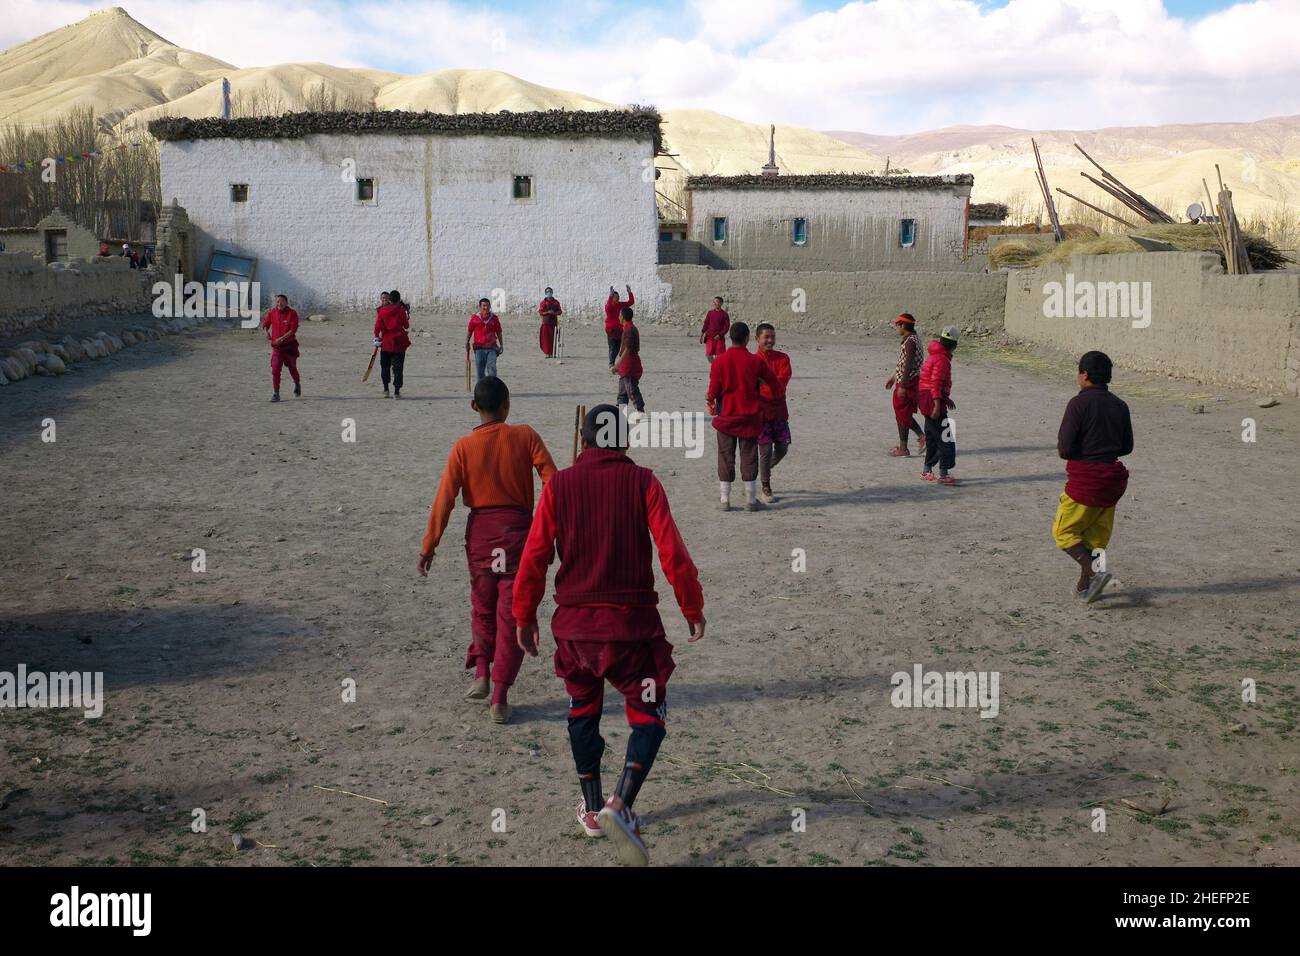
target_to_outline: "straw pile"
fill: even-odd
[[[989,254],[990,266],[994,268],[1010,267],[1016,268],[1066,262],[1074,255],[1101,255],[1142,252],[1143,248],[1127,237],[1095,236],[1084,238],[1072,238],[1060,243],[1051,245],[1010,240],[995,247]],[[1167,242],[1178,251],[1196,251],[1217,252],[1223,261],[1219,238],[1212,225],[1182,223],[1178,224],[1150,224],[1132,234]],[[1278,270],[1292,261],[1265,238],[1245,234],[1243,238],[1251,266],[1257,271]]]

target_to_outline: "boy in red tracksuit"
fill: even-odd
[[[552,288],[548,287],[545,291],[544,297],[539,304],[538,311],[542,321],[539,332],[539,344],[542,352],[548,358],[554,357],[555,336],[558,325],[558,318],[564,312],[558,300],[554,297]]]
[[[299,317],[297,312],[288,306],[287,296],[279,294],[275,296],[275,306],[268,311],[262,322],[262,326],[272,347],[271,364],[273,387],[272,402],[280,402],[281,366],[288,368],[294,383],[294,396],[301,396],[301,383],[297,363],[300,352],[296,334],[299,327]]]
[[[713,426],[717,433],[721,510],[730,511],[730,494],[736,471],[736,451],[739,446],[742,479],[745,485],[747,511],[760,511],[765,506],[758,501],[756,490],[759,467],[757,440],[761,430],[760,384],[765,382],[775,395],[783,387],[768,363],[748,351],[749,329],[745,323],[737,322],[729,328],[731,347],[712,364],[706,402]]]
[[[760,499],[764,504],[772,504],[778,500],[771,490],[771,470],[785,458],[791,441],[788,406],[786,398],[787,386],[792,377],[792,366],[788,355],[775,349],[776,336],[774,326],[763,322],[756,328],[757,354],[770,368],[780,384],[780,389],[774,389],[765,382],[760,382],[760,431],[758,436]]]
[[[617,358],[621,345],[621,313],[623,308],[629,307],[635,304],[635,298],[629,285],[625,287],[628,297],[626,301],[620,301],[615,289],[611,286],[605,305],[605,331],[607,339],[610,373],[616,370]]]
[[[951,357],[957,346],[958,332],[955,326],[946,326],[938,339],[929,343],[928,356],[922,366],[918,386],[918,408],[925,418],[925,463],[921,479],[948,485],[956,485],[958,481],[947,473],[955,466],[955,438],[954,427],[947,415],[948,410],[955,410],[955,402],[951,400]],[[940,465],[937,479],[932,471],[935,464]]]
[[[705,347],[705,354],[710,364],[726,351],[726,339],[731,323],[729,315],[723,308],[723,297],[715,297],[713,301],[713,308],[707,313],[699,335],[699,340]]]
[[[616,401],[621,408],[631,402],[635,407],[634,417],[629,415],[629,420],[635,423],[644,412],[645,404],[638,384],[644,371],[639,356],[639,330],[635,327],[633,310],[628,307],[621,310],[621,329],[620,350],[616,358],[615,372],[619,377],[619,387]]]
[[[619,411],[606,403],[589,410],[582,427],[583,450],[572,467],[559,471],[543,489],[516,578],[514,608],[519,646],[530,655],[538,654],[539,630],[536,611],[545,591],[547,570],[557,550],[561,561],[554,580],[556,608],[550,626],[556,642],[555,669],[570,697],[568,732],[582,794],[576,817],[586,835],[610,837],[624,863],[644,866],[649,856],[632,806],[665,737],[666,684],[675,666],[657,605],[651,553],[653,538],[665,576],[690,627],[692,643],[704,637],[703,596],[695,567],[673,519],[663,487],[650,470],[635,464],[620,445]],[[606,679],[623,695],[630,732],[623,769],[608,801],[603,797],[600,767],[605,744],[599,731]]]
[[[403,377],[405,354],[410,345],[409,331],[409,312],[400,298],[400,294],[395,290],[386,294],[386,302],[378,308],[374,328],[375,343],[380,348],[381,376],[384,398],[389,397],[390,376],[393,387],[393,397],[400,400]]]
[[[475,681],[465,698],[477,701],[487,700],[491,678],[491,719],[496,723],[508,723],[512,712],[507,697],[523,660],[514,629],[513,598],[520,557],[532,521],[534,469],[545,485],[555,473],[555,465],[542,439],[531,427],[506,425],[510,409],[509,390],[499,378],[485,377],[476,385],[471,406],[478,414],[481,424],[453,445],[430,514],[418,564],[419,575],[426,576],[459,493],[471,513],[466,525],[465,549],[471,577],[472,639],[465,666],[475,668]]]

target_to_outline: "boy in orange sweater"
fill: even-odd
[[[466,527],[465,549],[470,572],[473,639],[466,658],[466,668],[475,668],[475,681],[465,698],[478,701],[487,700],[491,686],[491,720],[508,724],[511,712],[507,696],[520,668],[523,654],[516,641],[513,611],[513,588],[520,557],[532,523],[534,468],[545,485],[557,470],[540,436],[529,425],[507,426],[510,407],[509,390],[501,379],[491,376],[480,379],[475,388],[471,406],[479,415],[481,424],[454,444],[432,506],[418,564],[419,575],[426,576],[459,493],[470,512]]]

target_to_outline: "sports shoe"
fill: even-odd
[[[489,681],[487,677],[480,679],[476,679],[464,696],[464,699],[479,702],[485,702],[489,699],[490,692]]]
[[[956,485],[960,482],[955,478],[949,475],[943,475],[935,479],[938,483],[946,485]]]
[[[919,476],[922,480],[930,482],[935,482],[939,479],[931,472],[924,472]]]
[[[611,808],[607,800],[606,806],[597,813],[597,822],[602,832],[613,842],[620,861],[626,866],[643,866],[649,863],[649,853],[640,833],[639,819],[627,807],[617,810]]]
[[[1103,591],[1110,581],[1113,576],[1107,572],[1102,572],[1093,576],[1084,599],[1086,603],[1091,604],[1100,597]]]
[[[512,708],[510,704],[506,703],[496,703],[491,705],[490,710],[492,722],[498,724],[508,724],[512,714]]]
[[[747,512],[755,512],[763,510],[766,510],[766,506],[756,498],[755,499],[747,501],[745,507]]]
[[[909,450],[905,448],[901,448],[894,446],[889,453],[891,457],[911,457],[911,454]]]
[[[280,397],[278,392],[273,392],[272,399],[271,397],[271,402],[280,402]]]
[[[383,397],[388,399],[389,395],[389,389],[386,385],[383,389]]]
[[[401,396],[400,391],[396,390],[395,389],[393,397],[396,400],[400,400]]]
[[[300,383],[295,383],[294,389],[293,393],[295,397],[301,397],[302,392]]]
[[[760,491],[759,496],[759,500],[765,504],[771,504],[775,503],[779,500],[773,493],[769,487],[763,487]]]
[[[729,512],[731,508],[729,500],[721,500],[719,504],[719,509],[725,512]]]
[[[590,838],[597,838],[605,836],[598,823],[598,811],[587,811],[584,799],[577,807],[577,819],[586,836]]]

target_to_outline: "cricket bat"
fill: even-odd
[[[468,352],[466,354],[464,378],[465,380],[465,388],[467,392],[471,390],[471,383],[470,360]]]
[[[368,379],[373,369],[379,349],[377,346],[373,351],[362,379],[362,383],[365,383]]]

